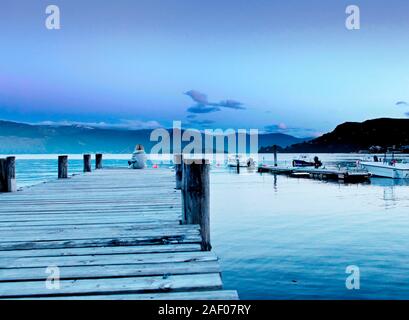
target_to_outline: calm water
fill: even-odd
[[[229,175],[220,170],[213,173],[211,194],[212,230],[214,249],[222,258],[223,278],[227,288],[238,289],[241,299],[409,299],[409,181],[396,183],[388,179],[373,179],[370,184],[341,184],[247,172],[237,175],[232,171]],[[345,282],[347,275],[345,271],[348,265],[359,266],[361,278],[360,290],[351,291],[346,289]],[[361,156],[338,155],[322,157],[327,164],[352,163]]]
[[[212,171],[211,180],[212,243],[215,251],[220,257],[223,270],[223,279],[226,289],[238,289],[241,299],[409,299],[409,181],[394,182],[388,179],[372,179],[371,184],[344,184],[261,174],[246,169],[239,175],[221,166],[215,166]],[[56,178],[56,155],[45,156],[19,156],[17,162],[17,174],[20,187]],[[349,264],[360,267],[361,289],[352,291],[345,288],[346,268]],[[362,155],[323,155],[322,160],[329,166],[354,164]],[[104,156],[104,166],[126,166],[127,155]],[[80,173],[82,169],[81,156],[70,156],[69,167],[71,173]],[[293,155],[280,155],[281,162],[292,161]],[[271,155],[265,155],[265,162],[271,161]]]

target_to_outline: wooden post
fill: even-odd
[[[91,155],[89,154],[84,154],[83,157],[83,164],[84,166],[83,171],[86,172],[91,172]]]
[[[177,190],[181,190],[182,185],[183,171],[183,157],[181,154],[177,154],[175,155],[174,156],[174,163],[176,178],[176,188]]]
[[[184,159],[183,158],[182,167],[182,176],[181,185],[182,203],[182,219],[181,223],[183,224],[187,224],[186,213],[186,209],[185,205],[186,201],[186,164]]]
[[[96,154],[96,158],[95,169],[102,169],[102,154]]]
[[[237,159],[236,170],[239,175],[240,173],[240,161],[241,160]]]
[[[68,156],[64,155],[58,157],[58,178],[60,179],[64,179],[68,178]]]
[[[278,166],[277,155],[277,145],[275,145],[273,146],[274,158],[274,166],[276,167]]]
[[[200,225],[200,229],[202,240],[201,246],[203,251],[211,251],[210,234],[210,215],[209,178],[209,172],[210,166],[209,161],[202,159],[200,160],[196,160],[191,163],[184,163],[183,180],[183,188],[182,195],[184,198],[184,210],[185,224],[196,224]]]
[[[6,188],[6,192],[16,192],[17,190],[16,184],[15,165],[15,157],[7,157],[6,160],[6,181],[7,185]]]
[[[6,159],[0,159],[0,192],[5,192],[6,190],[6,184],[7,186],[6,179]]]
[[[0,192],[16,192],[17,190],[16,184],[15,165],[15,157],[8,157],[5,159],[0,159]]]

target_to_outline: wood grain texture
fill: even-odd
[[[129,170],[125,169],[103,169],[80,175],[71,176],[61,180],[55,180],[26,188],[19,192],[0,194],[1,207],[0,214],[0,299],[53,299],[150,300],[238,299],[237,291],[223,291],[218,258],[213,252],[202,251],[202,238],[198,220],[188,225],[182,225],[182,201],[180,191],[175,190],[175,173],[168,169]],[[60,274],[60,288],[51,290],[46,287],[49,266],[58,266]]]

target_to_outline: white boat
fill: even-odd
[[[237,165],[238,163],[240,167],[251,167],[255,166],[255,163],[253,159],[244,157],[241,155],[236,155],[232,156],[229,156],[227,164],[230,167],[237,167]]]
[[[367,170],[371,175],[378,177],[382,177],[396,179],[409,179],[409,163],[398,163],[394,161],[389,162],[360,162],[361,166]]]

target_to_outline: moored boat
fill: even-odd
[[[313,161],[308,159],[306,156],[300,156],[300,158],[298,159],[294,159],[292,162],[292,166],[295,167],[313,167],[318,168],[322,166],[322,162],[320,161],[318,157],[314,157]]]
[[[232,156],[229,156],[227,164],[230,167],[237,167],[238,164],[241,167],[251,167],[255,166],[255,162],[252,158],[248,158],[244,157],[241,155],[236,155]]]
[[[360,162],[361,166],[367,170],[372,176],[388,178],[397,179],[409,179],[409,164],[405,163],[399,163],[394,161],[386,162],[377,162]]]

